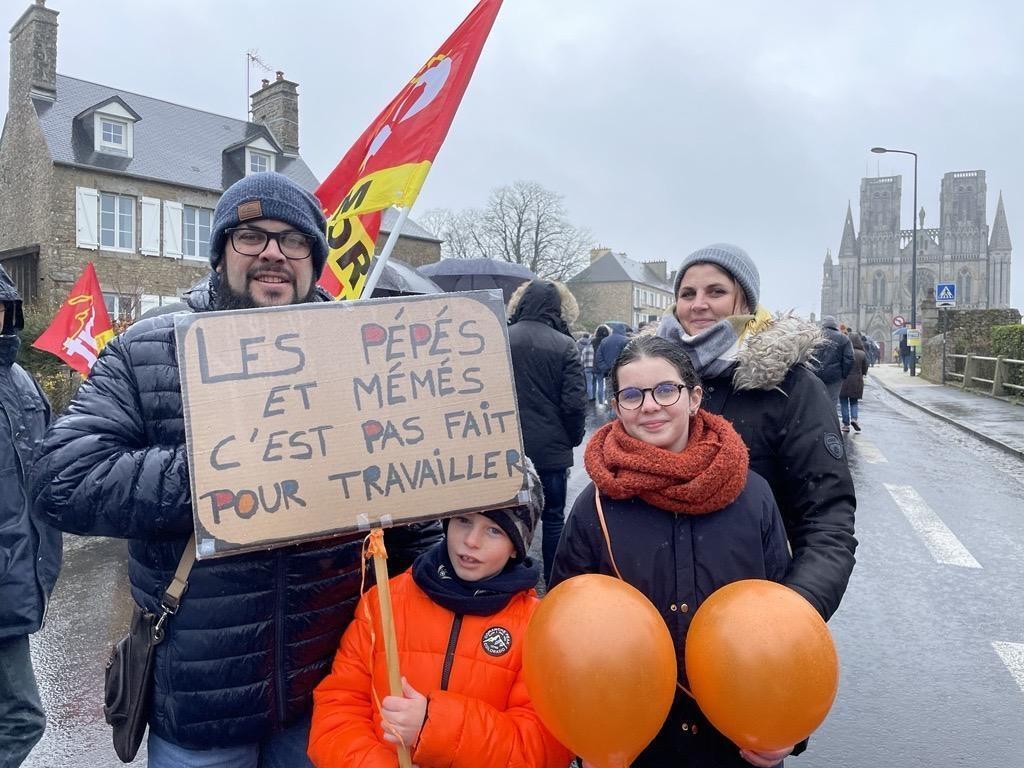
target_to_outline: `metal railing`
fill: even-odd
[[[945,370],[945,377],[958,380],[962,389],[984,389],[994,396],[1024,396],[1024,385],[1009,382],[1007,374],[1010,366],[1024,366],[1024,360],[1020,360],[1002,357],[988,357],[969,353],[965,354],[948,354],[947,359],[954,361],[963,360],[963,371]],[[981,375],[989,373],[991,370],[991,379]],[[1024,380],[1019,376],[1016,380]]]

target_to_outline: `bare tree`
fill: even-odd
[[[589,232],[575,227],[568,221],[562,196],[546,189],[536,182],[518,181],[513,184],[497,188],[492,193],[484,210],[468,209],[458,212],[442,209],[434,209],[421,216],[421,222],[443,240],[442,251],[446,257],[465,258],[495,258],[523,265],[539,276],[551,279],[565,280],[577,273],[585,264],[593,240]]]
[[[536,182],[518,181],[511,185],[498,188],[492,192],[484,217],[488,245],[493,256],[525,266],[541,277],[564,280],[576,273],[585,263],[587,253],[593,242],[590,234],[573,226],[567,218],[562,196],[546,189]]]
[[[466,209],[459,211],[438,208],[428,210],[419,218],[418,222],[442,240],[442,255],[446,258],[486,258],[490,257],[486,242],[484,227],[484,214],[476,209]]]

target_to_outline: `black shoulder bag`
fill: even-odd
[[[177,612],[195,558],[195,538],[193,534],[186,546],[174,576],[161,599],[159,615],[145,611],[135,604],[128,634],[113,645],[105,670],[104,697],[104,714],[106,721],[113,728],[113,743],[116,754],[122,762],[129,763],[135,759],[147,726],[153,681],[153,665],[156,647],[162,642],[168,618]]]

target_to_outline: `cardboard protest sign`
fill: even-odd
[[[197,557],[203,559],[391,523],[434,518],[459,511],[477,511],[515,504],[524,485],[522,444],[501,294],[497,290],[467,293],[179,315],[175,320],[197,541]]]

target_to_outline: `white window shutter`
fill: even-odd
[[[160,255],[160,199],[142,197],[141,202],[141,254],[146,255]]]
[[[181,204],[173,201],[164,201],[163,210],[163,231],[164,255],[171,257],[182,257],[182,230],[183,208]]]
[[[99,194],[97,190],[89,188],[76,187],[76,247],[98,250],[98,230],[97,223]]]

